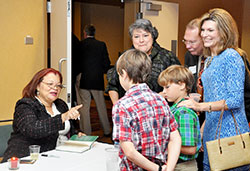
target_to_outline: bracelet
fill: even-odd
[[[211,103],[209,103],[209,108],[208,112],[210,113],[212,110]]]

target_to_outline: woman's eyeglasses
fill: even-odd
[[[65,87],[61,84],[54,85],[54,83],[50,83],[42,81],[42,83],[46,84],[49,88],[54,89],[61,89]]]

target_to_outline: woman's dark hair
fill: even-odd
[[[132,24],[129,26],[129,32],[131,39],[133,35],[133,31],[136,29],[141,29],[146,31],[150,33],[151,33],[152,36],[154,41],[158,38],[158,30],[154,27],[153,27],[151,22],[149,20],[145,19],[139,19],[137,20]]]
[[[36,89],[39,84],[43,81],[44,76],[45,76],[50,73],[54,73],[55,75],[59,75],[60,79],[60,83],[62,83],[63,79],[61,73],[58,71],[52,68],[45,68],[47,69],[43,69],[36,73],[33,77],[31,81],[27,84],[23,90],[22,95],[23,97],[30,98],[35,98],[36,94],[37,94],[37,90]]]

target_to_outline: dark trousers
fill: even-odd
[[[199,152],[198,157],[196,159],[197,163],[198,171],[203,171],[203,152]],[[200,125],[201,127],[205,119],[205,112],[200,112],[199,119]]]
[[[196,159],[197,163],[198,171],[203,171],[203,152],[199,152],[198,157]]]

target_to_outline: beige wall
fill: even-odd
[[[142,5],[143,18],[147,19],[151,21],[153,26],[156,27],[159,33],[157,40],[161,47],[171,50],[172,44],[171,40],[177,40],[178,38],[178,24],[179,8],[177,3],[171,3],[156,1],[152,3],[161,5],[162,9],[161,11],[150,11],[146,10],[146,3],[144,2],[152,2],[152,0],[146,0],[142,3],[141,7]]]
[[[82,3],[82,31],[86,24],[91,24],[95,25],[96,29],[96,39],[103,41],[106,43],[109,54],[110,60],[111,60],[111,64],[114,65],[118,57],[118,53],[123,51],[123,28],[124,22],[123,20],[124,10],[118,6],[114,6],[102,5],[94,4]]]
[[[34,74],[34,73],[43,68],[46,67],[46,32],[45,34],[46,27],[46,23],[45,0],[9,0],[5,1],[0,1],[0,19],[1,23],[0,36],[0,54],[1,58],[0,77],[0,103],[1,108],[0,119],[11,119],[13,115],[14,107],[16,102],[21,96],[22,90]],[[29,35],[33,37],[34,41],[33,45],[24,45],[24,38]]]

